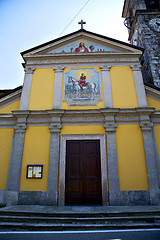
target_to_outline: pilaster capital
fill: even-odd
[[[61,127],[62,127],[61,124],[57,123],[50,123],[49,127],[50,131],[50,133],[60,133]]]
[[[30,112],[31,111],[27,111],[23,110],[25,111],[12,111],[13,116],[17,117],[16,118],[16,124],[14,128],[16,133],[25,133],[26,127],[27,118]]]
[[[110,71],[111,65],[101,65],[100,67],[101,71]]]
[[[33,67],[25,67],[24,72],[25,70],[25,74],[33,74],[33,73],[35,70],[35,68]]]
[[[19,123],[17,124],[16,124],[15,128],[14,126],[15,133],[25,133],[26,129],[26,124],[24,123],[20,123],[22,124]]]
[[[62,72],[63,72],[64,68],[63,66],[56,66],[54,67],[55,73]]]
[[[111,132],[115,132],[117,127],[117,124],[114,122],[106,122],[104,125],[105,130],[107,133]]]
[[[153,124],[154,123],[150,122],[145,121],[147,122],[144,121],[140,123],[140,128],[141,126],[142,131],[151,131],[153,127]]]
[[[139,63],[135,63],[137,64],[131,64],[130,67],[131,67],[133,71],[141,71],[141,64]]]

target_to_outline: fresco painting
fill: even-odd
[[[81,40],[83,41],[78,41],[65,46],[65,47],[57,49],[57,50],[50,52],[53,53],[72,53],[89,52],[104,52],[113,51],[112,49],[99,45],[98,45],[92,42],[86,41]]]
[[[71,106],[76,106],[93,105],[97,105],[98,101],[102,100],[101,93],[101,76],[99,71],[98,71],[94,68],[81,68],[73,69],[71,68],[64,76],[64,83],[65,81],[64,88],[64,101],[65,101]]]

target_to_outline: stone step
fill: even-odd
[[[0,230],[3,231],[5,230],[10,231],[65,231],[70,230],[74,231],[79,230],[102,230],[121,229],[136,229],[155,228],[159,228],[160,226],[160,225],[155,223],[153,224],[145,223],[137,224],[130,223],[106,224],[83,224],[85,225],[79,224],[75,224],[73,223],[69,224],[65,224],[39,223],[36,224],[32,223],[16,223],[18,222],[13,223],[9,222],[4,222],[6,223],[0,223]]]
[[[0,216],[15,216],[30,216],[53,217],[65,217],[67,216],[75,218],[78,216],[83,218],[90,217],[113,217],[120,216],[118,217],[139,216],[160,216],[160,210],[140,211],[119,211],[101,212],[95,211],[97,212],[81,212],[77,211],[59,212],[44,212],[38,211],[40,212],[34,211],[14,211],[10,211],[0,210]]]
[[[13,231],[20,230],[31,231],[37,231],[42,230],[42,231],[77,230],[102,230],[117,229],[150,228],[160,228],[160,211],[159,207],[153,207],[143,208],[139,207],[133,208],[134,207],[129,208],[121,207],[110,208],[105,207],[99,208],[88,208],[84,207],[80,208],[70,207],[72,208],[62,207],[33,206],[14,206],[0,209],[0,231]]]
[[[119,217],[88,217],[64,217],[46,217],[40,216],[42,217],[32,216],[15,216],[17,215],[11,216],[2,216],[1,214],[0,218],[0,222],[9,222],[7,221],[14,222],[37,222],[64,223],[100,223],[119,222],[145,222],[149,223],[160,222],[160,216],[137,216]]]

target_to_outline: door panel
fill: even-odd
[[[101,177],[100,154],[100,145],[99,140],[83,140],[85,141],[78,140],[76,141],[72,140],[67,142],[66,163],[66,170],[65,203],[68,204],[78,204],[82,205],[101,204],[102,199],[101,186]]]

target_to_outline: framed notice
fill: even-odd
[[[37,179],[41,179],[42,177],[43,169],[43,165],[41,164],[35,164],[33,165],[32,163],[31,165],[27,165],[27,174],[26,178],[30,179],[34,179],[32,178]]]

